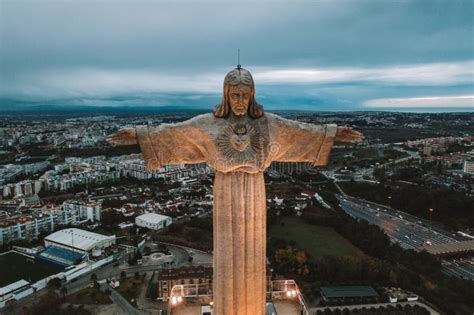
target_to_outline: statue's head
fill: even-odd
[[[221,103],[217,105],[214,111],[214,116],[221,118],[227,117],[232,113],[236,116],[243,116],[248,113],[251,118],[258,118],[264,115],[263,107],[255,101],[255,88],[253,79],[249,71],[244,69],[239,66],[227,74],[224,80],[224,86],[223,97]]]

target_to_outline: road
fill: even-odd
[[[436,230],[425,222],[417,218],[396,210],[386,207],[377,207],[372,204],[362,200],[346,196],[346,197],[339,199],[341,208],[349,214],[354,217],[365,220],[372,224],[380,226],[392,240],[398,243],[405,249],[413,249],[418,250],[420,246],[429,242],[433,245],[438,244],[452,243],[457,241],[451,233],[437,229]]]
[[[130,266],[127,265],[128,254],[125,254],[116,262],[105,265],[98,269],[84,274],[72,281],[63,285],[67,288],[69,294],[78,291],[91,285],[92,284],[91,277],[92,273],[96,275],[99,281],[105,279],[113,277],[119,278],[122,271],[125,271],[129,276],[133,275],[137,272],[141,273],[149,271],[155,271],[162,268],[161,261],[152,261],[146,262],[142,265]],[[175,267],[194,265],[207,265],[212,264],[212,255],[196,250],[192,250],[185,247],[170,244],[166,244],[169,251],[173,254],[174,258]],[[39,298],[48,291],[43,289],[22,299],[18,306],[12,309],[12,314],[21,314],[21,307],[25,305],[30,305],[39,299]],[[123,309],[124,305],[119,304],[124,302],[117,298],[114,301],[117,305]],[[192,263],[189,263],[188,259],[190,255],[190,252],[194,258]]]
[[[409,160],[418,159],[421,157],[417,151],[412,151],[406,150],[402,148],[395,147],[393,148],[401,152],[408,154],[408,156],[400,158],[396,160],[382,164],[370,167],[357,170],[353,175],[358,175],[362,178],[368,177],[372,179],[375,168],[384,168],[390,165],[402,163]],[[322,174],[328,178],[334,180],[336,183],[337,179],[337,171],[338,170],[334,169],[329,170],[321,171]]]
[[[111,291],[110,297],[113,302],[118,306],[120,307],[124,314],[131,314],[140,315],[144,314],[135,308],[130,304],[129,304],[127,300],[120,295],[117,291],[109,286],[106,287]]]
[[[443,273],[460,278],[474,280],[474,257],[470,256],[472,257],[467,257],[459,259],[442,260]]]
[[[126,261],[128,259],[128,255],[124,255],[117,263],[111,263],[77,278],[74,282],[71,282],[66,285],[68,292],[75,289],[84,287],[90,284],[91,282],[90,278],[92,273],[96,274],[98,280],[114,277],[120,277],[120,273],[124,270],[127,274],[132,275],[136,272],[142,273],[149,271],[155,271],[162,268],[160,261],[146,261],[141,265],[129,266]],[[174,255],[174,266],[177,267],[188,265],[198,265],[202,264],[206,265],[208,261],[212,262],[212,257],[210,254],[207,260],[203,258],[197,260],[193,260],[193,264],[188,262],[189,254],[189,249],[183,247],[170,244],[166,244],[168,249]],[[204,255],[204,253],[197,251],[195,251],[200,257]]]
[[[451,243],[456,242],[460,240],[458,235],[449,232],[438,227],[432,225],[427,221],[413,216],[398,210],[388,207],[345,195],[338,197],[342,209],[350,215],[356,218],[361,219],[378,226],[384,230],[392,242],[396,242],[403,248],[408,249],[421,250],[422,245],[431,245]],[[442,270],[445,274],[465,279],[474,280],[474,256],[460,259],[448,259],[442,260]]]

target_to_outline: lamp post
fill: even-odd
[[[434,210],[433,208],[429,208],[430,216],[430,221],[432,221],[432,214]]]

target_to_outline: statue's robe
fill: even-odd
[[[226,118],[216,118],[212,113],[197,116],[189,120],[174,124],[163,124],[156,127],[150,126],[138,126],[137,131],[139,142],[147,167],[155,170],[165,164],[182,164],[206,162],[209,166],[215,169],[213,217],[214,235],[214,268],[213,291],[214,313],[220,315],[252,315],[265,313],[266,291],[266,199],[263,173],[272,161],[295,162],[310,162],[314,166],[326,165],[337,129],[336,124],[316,125],[293,121],[268,113],[257,119],[232,117]]]

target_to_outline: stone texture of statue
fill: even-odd
[[[295,162],[309,162],[314,166],[326,165],[334,142],[356,143],[362,139],[362,135],[348,127],[338,127],[334,124],[316,125],[288,120],[274,114],[264,112],[263,107],[256,102],[253,78],[248,70],[238,67],[227,74],[224,81],[224,93],[222,101],[212,113],[200,115],[180,123],[155,126],[138,126],[134,129],[121,130],[107,138],[110,143],[120,145],[139,144],[148,169],[156,169],[166,164],[181,164],[206,162],[209,166],[215,169],[213,217],[214,235],[214,267],[213,298],[215,315],[252,315],[265,313],[266,289],[266,199],[263,173],[272,161]]]

